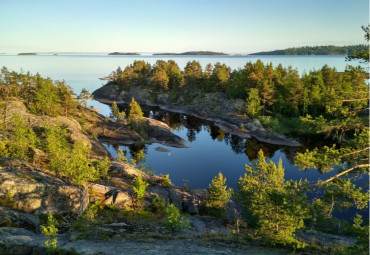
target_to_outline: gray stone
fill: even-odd
[[[50,213],[55,214],[81,214],[87,208],[89,201],[89,197],[85,187],[74,184],[68,180],[62,179],[42,171],[30,164],[23,161],[11,158],[0,157],[0,198],[5,199],[11,195],[12,205],[14,209],[37,214],[46,214]]]
[[[40,222],[38,217],[34,215],[14,210],[4,207],[0,207],[0,227],[9,226],[15,226],[31,230],[35,232],[40,232]]]

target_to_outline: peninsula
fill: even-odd
[[[356,50],[356,52],[367,51],[368,49],[368,45],[362,44],[358,44],[360,45],[340,46],[329,45],[325,46],[312,46],[296,47],[290,48],[271,51],[268,51],[253,53],[249,55],[350,55],[354,53]]]

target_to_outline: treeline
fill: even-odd
[[[0,72],[0,99],[6,100],[13,99],[22,99],[30,112],[39,115],[47,115],[55,117],[58,116],[73,116],[77,111],[77,106],[84,106],[86,109],[87,100],[91,98],[90,94],[86,89],[82,89],[81,93],[77,96],[70,87],[63,81],[54,81],[49,78],[42,78],[39,74],[33,75],[29,73],[18,73],[14,71],[10,71],[5,67],[3,67]]]
[[[310,46],[296,47],[279,50],[270,51],[254,53],[249,55],[351,55],[355,52],[367,51],[368,49],[368,45],[362,44],[358,44],[360,45],[340,46],[329,45],[325,46]]]
[[[297,70],[290,67],[284,68],[281,64],[274,68],[272,63],[266,64],[259,60],[255,63],[249,62],[242,69],[234,70],[224,64],[217,63],[213,65],[209,64],[204,68],[196,61],[188,62],[182,71],[173,60],[166,61],[159,60],[153,66],[143,61],[136,61],[123,70],[119,67],[116,71],[112,72],[111,77],[114,83],[122,90],[128,90],[134,87],[139,86],[150,89],[154,101],[157,93],[168,93],[172,102],[178,104],[180,97],[183,104],[189,103],[196,97],[204,93],[220,92],[224,93],[231,99],[245,99],[251,107],[247,113],[254,116],[265,115],[279,115],[287,117],[296,117],[310,115],[314,117],[322,115],[326,118],[333,118],[346,112],[353,112],[367,104],[367,100],[360,100],[368,97],[368,87],[365,82],[367,76],[361,68],[349,66],[344,72],[338,72],[335,68],[331,68],[326,65],[319,70],[311,71],[300,76]]]
[[[3,67],[0,72],[0,110],[3,114],[5,118],[0,121],[0,157],[10,157],[17,158],[32,163],[43,166],[59,175],[67,177],[76,183],[82,185],[89,181],[92,181],[107,177],[107,173],[110,166],[110,159],[99,160],[93,159],[90,155],[91,148],[80,141],[73,142],[67,129],[60,123],[55,123],[41,122],[42,126],[26,124],[23,120],[21,115],[15,114],[8,116],[7,110],[9,101],[14,100],[21,100],[31,113],[38,115],[45,115],[53,117],[60,116],[65,116],[74,118],[80,121],[80,116],[78,110],[82,110],[82,106],[86,106],[86,101],[90,96],[89,92],[83,89],[80,95],[76,97],[70,87],[63,81],[54,81],[49,78],[42,78],[39,74],[33,75],[14,72],[10,72],[7,68]]]

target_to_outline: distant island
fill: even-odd
[[[176,53],[156,53],[152,55],[228,55],[228,54],[220,52],[204,51],[188,51],[190,52]]]
[[[310,46],[296,47],[279,50],[260,52],[249,54],[252,55],[349,55],[353,54],[354,51],[359,52],[368,50],[368,46],[364,44],[358,44],[360,45],[340,46],[329,45],[325,46]]]
[[[18,55],[38,55],[35,53],[18,53]]]
[[[139,53],[135,53],[125,52],[114,52],[112,53],[107,54],[110,55],[141,55]]]

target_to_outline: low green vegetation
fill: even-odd
[[[133,191],[135,192],[137,199],[139,208],[142,205],[143,201],[146,192],[146,188],[150,185],[144,180],[143,179],[141,175],[137,175],[139,176],[135,177],[132,184],[133,184]]]
[[[56,226],[58,225],[58,223],[56,219],[54,218],[52,214],[50,214],[48,215],[47,224],[45,225],[41,225],[41,229],[43,234],[47,239],[45,242],[45,245],[47,249],[49,254],[55,254],[57,250],[57,238],[58,230]]]
[[[170,204],[166,206],[165,211],[165,215],[163,219],[162,220],[162,226],[163,226],[168,230],[173,233],[177,232],[183,229],[189,228],[189,226],[190,226],[188,221],[185,217],[181,216],[180,211],[172,204]]]

